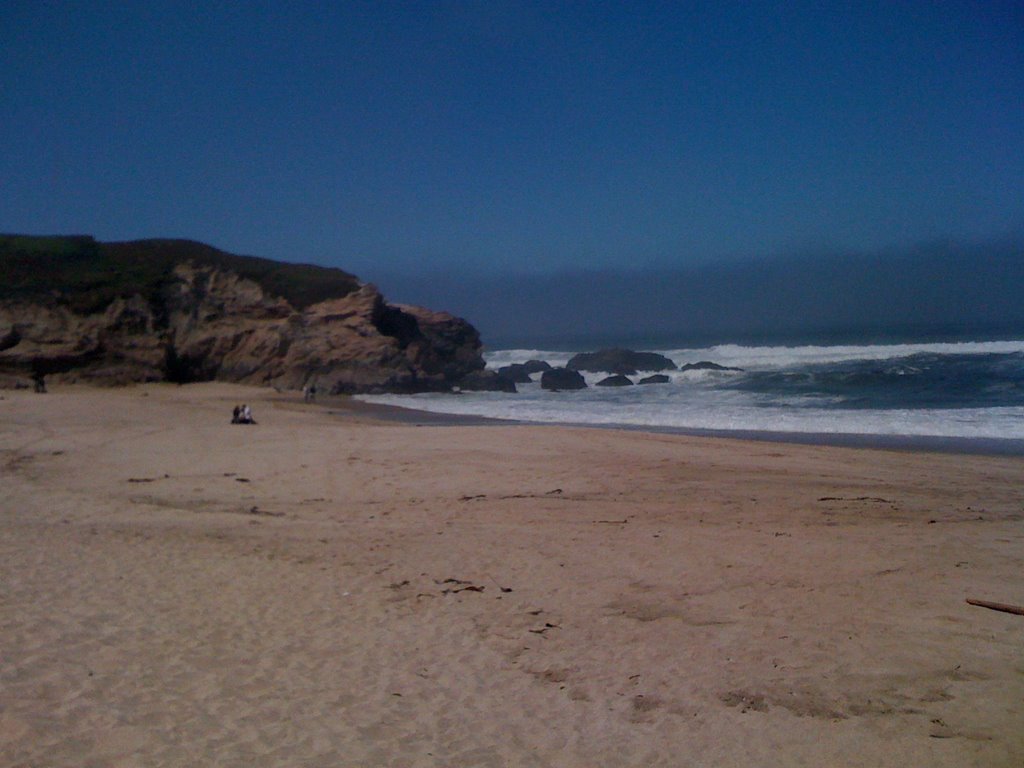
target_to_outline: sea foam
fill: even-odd
[[[477,393],[363,397],[369,401],[436,412],[532,422],[728,431],[759,431],[828,434],[857,434],[1024,439],[1024,340],[944,343],[826,346],[748,346],[728,344],[702,348],[654,349],[680,365],[707,360],[743,371],[696,370],[668,372],[670,383],[617,388],[593,387],[606,374],[584,373],[590,388],[576,392],[548,392],[535,383],[520,385],[518,394]],[[489,369],[540,358],[556,366],[565,365],[573,353],[538,349],[492,350],[485,355]]]
[[[749,370],[821,363],[861,360],[888,360],[922,354],[956,355],[1024,353],[1024,340],[980,341],[867,345],[850,345],[750,346],[726,344],[700,348],[668,348],[651,350],[670,358],[678,365],[709,360],[728,367],[741,367]],[[564,366],[575,352],[533,349],[491,350],[484,355],[490,369],[534,359],[547,360],[552,366]]]

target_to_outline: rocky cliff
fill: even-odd
[[[60,380],[115,384],[150,381],[186,382],[216,380],[294,388],[314,381],[321,392],[340,393],[442,391],[470,380],[479,383],[484,365],[479,334],[468,322],[445,313],[389,304],[376,288],[343,271],[232,255],[198,243],[171,239],[102,244],[88,237],[47,238],[0,236],[0,384],[21,385],[40,375]]]

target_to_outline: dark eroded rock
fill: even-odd
[[[655,374],[650,376],[642,378],[637,383],[642,385],[646,384],[668,383],[670,379],[666,374]]]
[[[593,372],[604,372],[623,375],[634,375],[639,371],[652,371],[675,370],[677,366],[669,359],[659,354],[650,352],[638,352],[618,348],[578,354],[569,360],[567,368],[574,370]]]
[[[624,375],[612,375],[597,382],[595,386],[606,387],[614,387],[631,386],[635,383],[631,379]]]
[[[552,367],[547,361],[532,359],[522,365],[528,374],[532,374],[550,370]]]
[[[461,377],[456,384],[457,388],[464,391],[488,391],[512,393],[517,393],[516,384],[499,373],[491,370],[478,370]]]
[[[565,368],[552,368],[542,373],[541,384],[542,388],[546,390],[578,390],[588,387],[583,377],[579,372]]]
[[[515,384],[528,383],[532,381],[531,377],[524,364],[513,364],[501,367],[497,370],[497,374],[502,377]]]
[[[744,369],[724,366],[708,361],[701,361],[696,363],[691,363],[683,365],[678,369],[682,372],[693,370],[705,370],[728,371],[741,371]]]

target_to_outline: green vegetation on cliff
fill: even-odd
[[[0,299],[18,299],[53,302],[66,305],[75,312],[87,313],[101,310],[116,298],[140,294],[148,299],[156,298],[178,264],[186,262],[231,271],[256,282],[269,294],[282,297],[298,310],[327,299],[344,296],[358,289],[359,279],[341,270],[310,265],[282,263],[267,259],[229,254],[207,245],[189,240],[163,239],[102,243],[89,236],[46,236],[0,235]]]

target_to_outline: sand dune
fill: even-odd
[[[345,403],[304,407],[300,397],[225,385],[153,386],[116,390],[58,389],[46,395],[5,391],[0,408],[0,762],[10,766],[1018,766],[1024,763],[1024,618],[967,605],[968,596],[1024,605],[1024,460],[799,446],[585,429],[388,423]],[[232,404],[251,402],[258,426],[228,425]]]

